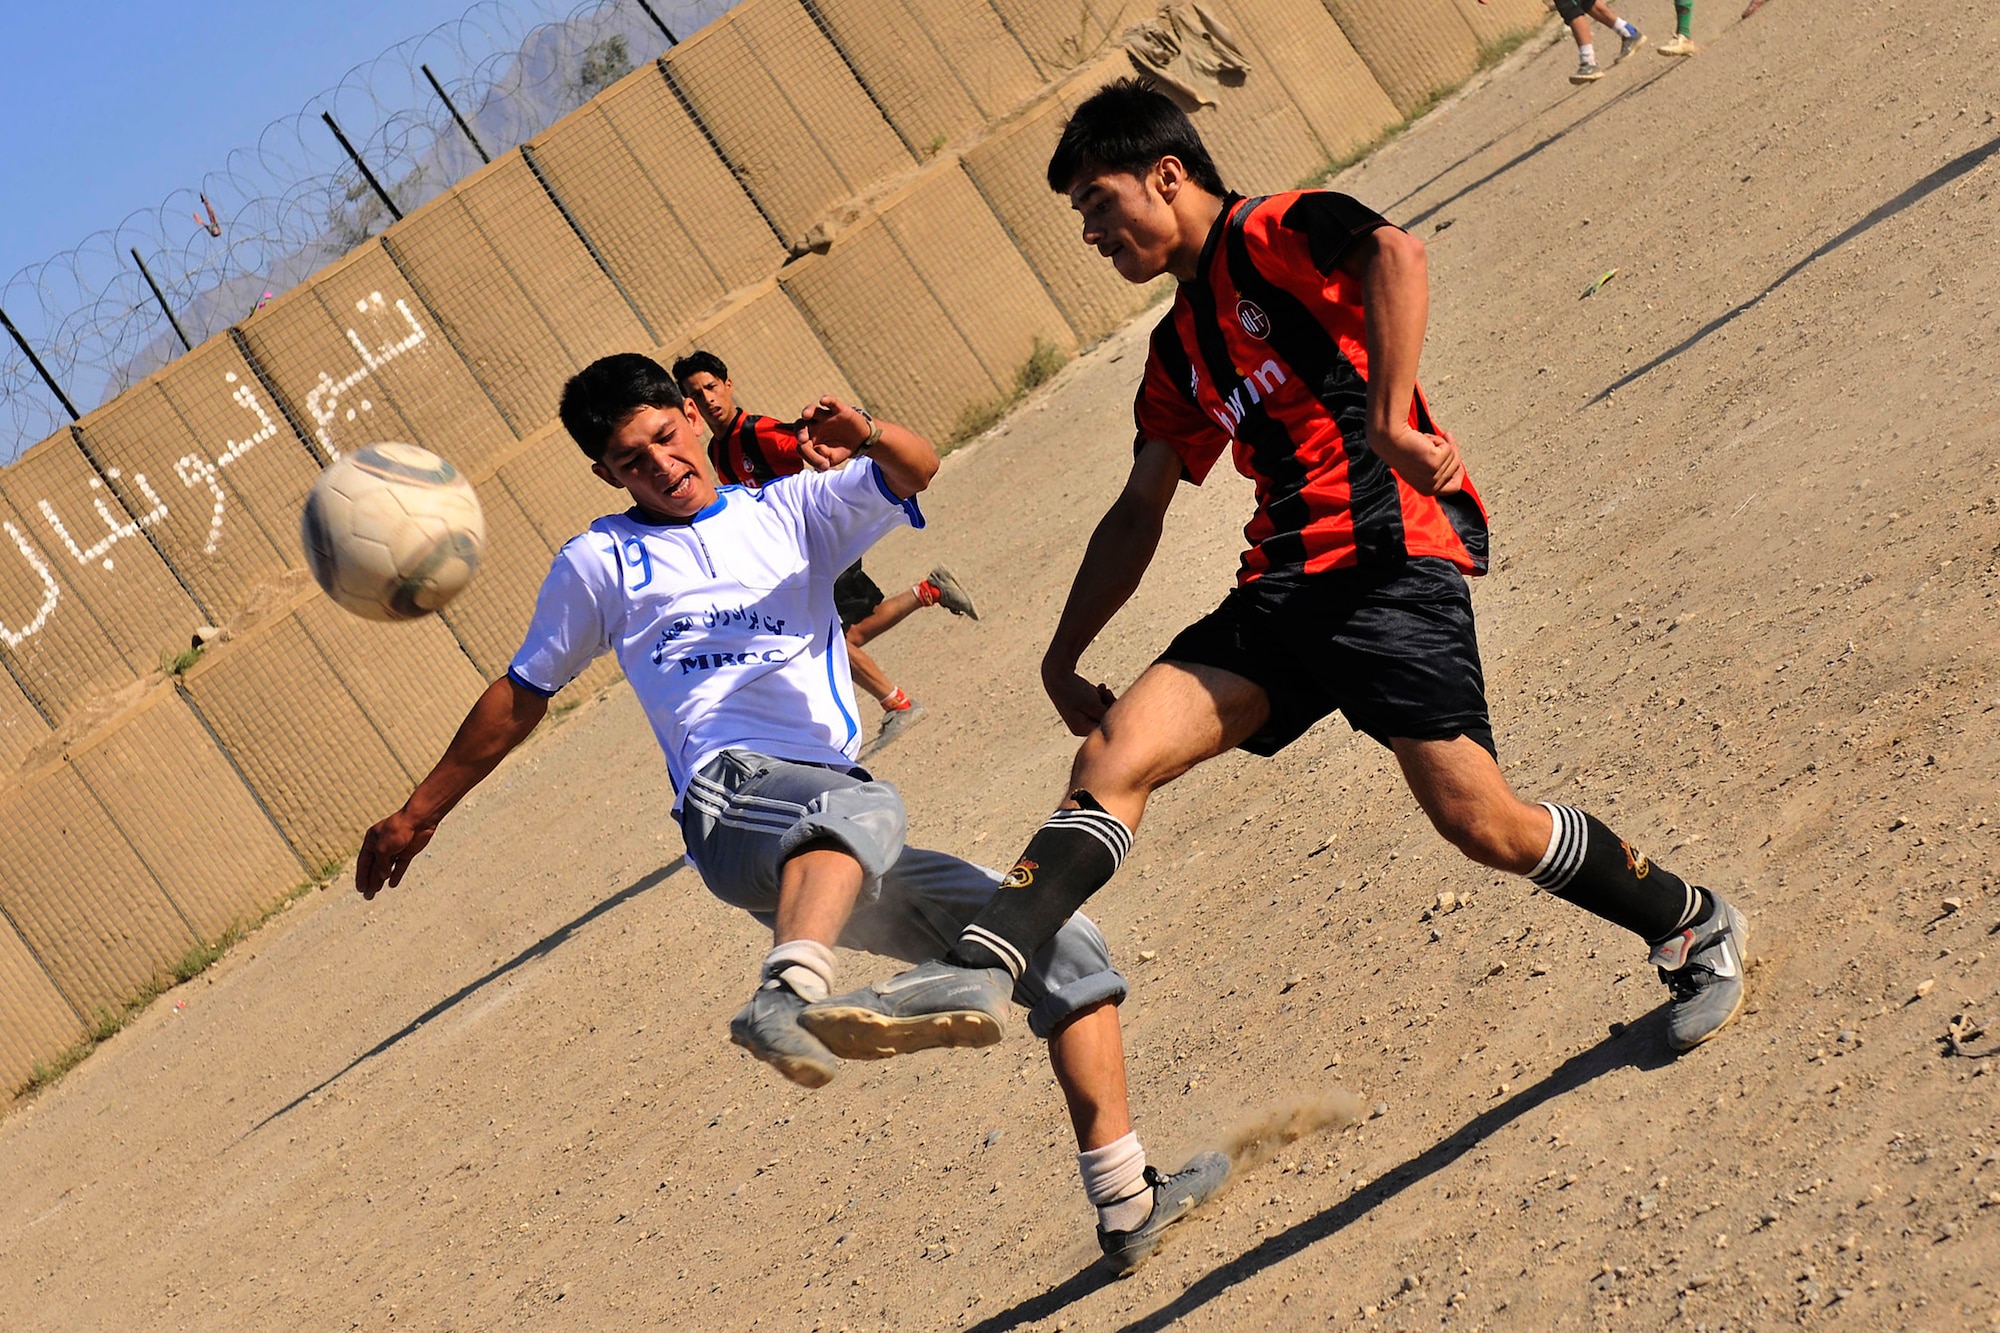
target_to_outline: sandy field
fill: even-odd
[[[1955,1330],[2000,1323],[2000,1076],[2000,915],[1995,879],[2000,717],[2000,11],[1972,0],[1774,0],[1750,19],[1703,0],[1694,61],[1639,54],[1592,88],[1572,89],[1573,49],[1551,33],[1339,182],[1429,242],[1435,303],[1423,377],[1492,507],[1497,561],[1476,592],[1502,760],[1524,794],[1586,805],[1664,864],[1731,892],[1753,917],[1747,1012],[1720,1040],[1675,1060],[1662,1040],[1663,991],[1632,940],[1563,904],[1457,860],[1413,810],[1384,752],[1332,720],[1273,761],[1226,756],[1160,794],[1123,873],[1092,905],[1134,987],[1124,1011],[1135,1112],[1154,1161],[1247,1139],[1291,1110],[1328,1123],[1297,1142],[1247,1145],[1231,1189],[1129,1280],[1102,1277],[1056,1088],[1023,1023],[998,1048],[850,1067],[819,1093],[793,1088],[725,1042],[767,943],[682,866],[660,755],[622,686],[546,727],[453,817],[405,887],[366,905],[340,882],[290,910],[0,1124],[0,1326],[9,1330],[511,1328],[742,1330],[1771,1329],[1789,1325]],[[927,612],[876,645],[931,714],[877,766],[909,799],[913,840],[1005,866],[1056,799],[1073,745],[1042,696],[1035,668],[1088,531],[1124,475],[1143,324],[1081,358],[995,433],[951,458],[926,504],[931,528],[884,542],[869,565],[887,587],[948,561],[982,598],[978,625]],[[1225,471],[1180,497],[1155,569],[1086,663],[1119,687],[1229,585],[1249,488]],[[1629,7],[1656,40],[1672,30],[1666,0]],[[858,985],[887,965],[850,956],[843,979]]]

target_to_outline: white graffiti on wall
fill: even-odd
[[[374,403],[365,397],[342,413],[340,405],[344,394],[390,361],[422,344],[428,336],[404,300],[398,299],[392,304],[408,326],[408,333],[371,351],[354,328],[345,329],[346,337],[361,359],[361,366],[337,382],[324,371],[319,372],[317,385],[306,394],[306,407],[315,424],[314,436],[331,457],[339,457],[340,452],[328,428],[339,416],[350,422],[357,420],[357,413],[371,411]],[[378,290],[356,304],[357,312],[365,316],[372,314],[378,319],[386,316],[389,304]]]
[[[371,350],[354,328],[345,329],[347,340],[361,358],[361,366],[339,381],[322,370],[304,400],[318,441],[332,458],[341,456],[328,428],[339,419],[352,422],[375,405],[365,397],[342,410],[342,397],[385,364],[421,345],[428,336],[404,300],[392,302],[409,331]],[[231,401],[256,418],[258,428],[240,440],[229,439],[213,460],[192,452],[175,461],[175,472],[186,489],[206,488],[213,498],[204,554],[213,555],[221,542],[228,505],[221,472],[279,432],[279,424],[252,387],[232,371],[224,374]],[[105,527],[104,537],[86,546],[47,499],[35,505],[60,544],[81,567],[99,563],[105,571],[114,571],[113,547],[136,536],[168,517],[169,505],[154,489],[144,473],[132,473],[132,485],[150,507],[142,515],[122,521],[104,496],[104,482],[93,475],[89,480],[93,506]],[[9,520],[0,526],[45,590],[36,612],[18,628],[0,620],[0,640],[17,649],[44,628],[60,602],[60,587],[45,557],[18,526]],[[392,307],[378,290],[356,303],[357,314],[381,321]],[[123,474],[113,467],[104,476],[115,483]]]

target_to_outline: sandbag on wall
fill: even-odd
[[[10,1091],[28,1082],[38,1063],[47,1061],[86,1035],[84,1025],[19,933],[8,923],[0,920],[0,1014],[6,1017],[0,1024],[0,1091]]]
[[[1320,0],[1203,0],[1230,27],[1255,69],[1268,71],[1302,115],[1327,159],[1339,159],[1368,144],[1403,117]]]
[[[188,504],[177,481],[168,488],[154,486],[162,501],[132,518],[64,431],[34,447],[0,475],[0,625],[15,626],[0,634],[0,656],[45,711],[60,721],[76,707],[159,668],[162,654],[185,650],[203,617],[147,539],[170,495],[175,503]]]
[[[298,507],[317,473],[317,464],[228,337],[216,337],[81,421],[84,444],[131,515],[145,515],[156,507],[154,495],[165,501],[167,512],[146,531],[211,623],[223,623],[238,613],[259,586],[304,565],[298,534]]]
[[[1400,111],[1406,116],[1423,105],[1438,91],[1458,85],[1475,70],[1478,56],[1474,35],[1453,0],[1322,0]]]
[[[1033,59],[987,0],[799,0],[830,34],[904,141],[919,157],[928,157],[967,130],[994,119],[1033,96],[1045,81]]]
[[[910,152],[798,0],[747,0],[673,49],[664,59],[670,75],[730,165],[788,245],[800,239],[826,212],[887,177],[915,165]]]
[[[205,941],[220,938],[232,927],[254,922],[301,878],[301,863],[171,682],[162,682],[113,726],[106,727],[70,753],[71,765],[108,813],[192,931]]]
[[[383,241],[518,433],[524,435],[551,416],[564,378],[604,353],[652,341],[649,335],[536,180],[519,152],[510,153],[481,170],[384,233]]]
[[[245,320],[240,330],[257,361],[288,405],[319,457],[329,459],[372,442],[400,441],[428,447],[474,478],[489,472],[499,454],[519,442],[514,432],[449,341],[443,329],[379,242],[368,242]]]
[[[692,330],[681,343],[660,354],[664,365],[698,348],[714,352],[728,367],[739,405],[748,411],[791,421],[805,405],[828,393],[849,404],[857,401],[857,393],[776,279],[769,279],[757,292],[745,294],[724,312]]]
[[[57,762],[0,795],[0,843],[8,852],[0,861],[0,906],[77,1013],[93,1018],[120,1014],[126,998],[140,991],[198,942],[194,931],[163,892],[136,851],[71,765]]]
[[[483,683],[440,621],[426,620],[386,626],[354,621],[315,594],[301,612],[277,616],[207,654],[184,678],[187,693],[306,864],[315,866],[352,852],[366,826],[398,807],[418,778],[427,771]],[[412,756],[412,766],[400,761],[397,750]]]
[[[940,442],[949,438],[964,408],[1001,392],[1001,385],[985,371],[965,338],[878,214],[869,213],[839,234],[827,255],[809,255],[786,268],[780,279],[869,407]]]
[[[651,63],[628,76],[532,142],[537,162],[661,339],[672,339],[727,293],[767,275],[783,261],[784,251],[752,202],[675,97],[659,66]]]

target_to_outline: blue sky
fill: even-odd
[[[89,4],[5,0],[0,5],[0,175],[8,207],[0,211],[0,278],[76,244],[93,231],[113,227],[134,209],[155,206],[177,187],[193,187],[234,148],[253,144],[268,122],[297,112],[308,99],[390,45],[462,15],[471,0],[290,0],[253,4],[246,0],[105,1]]]

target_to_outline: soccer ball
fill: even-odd
[[[322,472],[306,498],[301,521],[302,543],[312,577],[334,602],[357,616],[380,621],[410,620],[438,611],[464,589],[477,571],[486,531],[475,489],[452,465],[425,449],[402,443],[375,443],[341,457]]]

